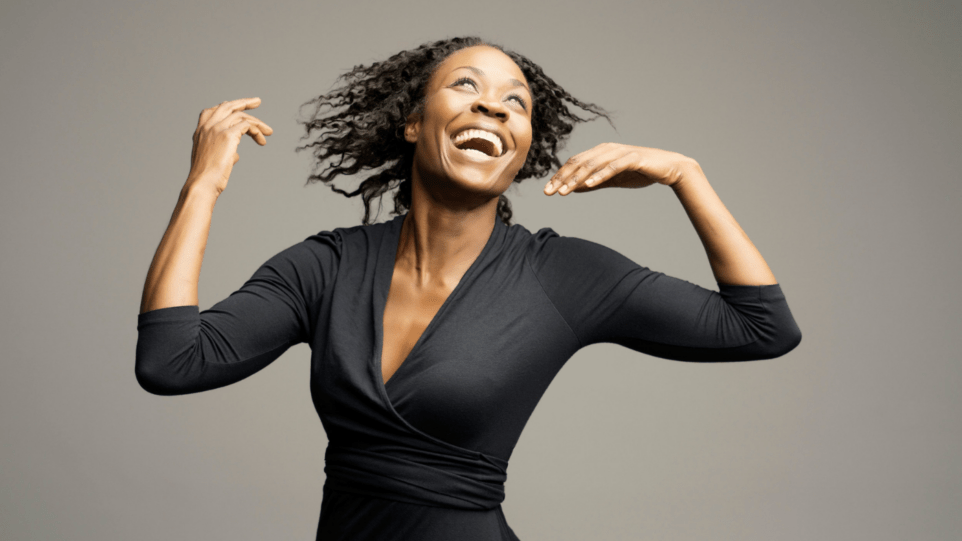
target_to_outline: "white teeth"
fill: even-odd
[[[503,152],[503,146],[499,137],[494,133],[478,129],[468,129],[458,134],[453,141],[456,146],[470,139],[478,138],[486,140],[490,142],[495,146],[496,156],[501,156]]]

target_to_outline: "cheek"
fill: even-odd
[[[422,127],[416,146],[415,153],[424,157],[430,157],[435,160],[439,150],[439,143],[435,131],[436,127],[426,122]]]
[[[519,148],[523,147],[530,148],[532,144],[534,134],[532,125],[528,122],[524,127],[522,132],[520,132],[525,134],[518,139]]]
[[[523,165],[531,153],[531,149],[533,140],[530,134],[524,142],[519,144],[518,151],[520,163],[519,168]]]

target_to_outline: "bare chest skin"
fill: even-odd
[[[466,269],[460,271],[453,281],[446,280],[450,286],[434,285],[419,288],[411,277],[395,268],[383,316],[383,346],[381,360],[382,377],[385,384],[400,367],[447,298],[453,290]]]

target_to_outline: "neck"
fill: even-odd
[[[417,286],[439,286],[453,288],[481,252],[489,239],[495,225],[498,197],[494,198],[480,205],[471,207],[446,205],[429,195],[415,180],[412,184],[412,200],[411,207],[402,225],[395,263],[398,270],[409,274]]]

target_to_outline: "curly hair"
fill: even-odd
[[[393,214],[397,215],[410,208],[414,145],[404,140],[404,129],[408,116],[423,109],[427,84],[437,68],[449,55],[463,48],[482,45],[500,49],[516,63],[528,81],[533,98],[532,111],[532,142],[525,162],[513,182],[546,175],[552,168],[562,166],[556,154],[562,148],[576,123],[603,117],[613,124],[606,111],[596,105],[578,100],[547,76],[539,66],[526,57],[476,37],[457,37],[423,44],[416,48],[400,52],[383,61],[356,66],[336,80],[342,82],[330,91],[303,104],[316,106],[313,115],[305,121],[297,121],[305,125],[306,133],[302,140],[316,132],[316,140],[296,148],[295,153],[312,147],[316,162],[307,183],[320,182],[327,183],[334,192],[350,197],[361,195],[365,208],[362,224],[370,225],[371,202],[378,197],[380,207],[383,194],[395,188]],[[378,170],[362,181],[356,190],[348,192],[333,185],[333,179],[339,175],[353,175],[363,170]],[[502,194],[497,205],[498,216],[507,225],[511,224],[512,210],[508,198]],[[581,118],[570,112],[565,101],[595,115],[590,118]]]

